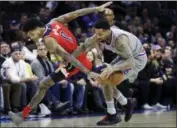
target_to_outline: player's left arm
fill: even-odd
[[[80,63],[80,61],[79,61],[73,56],[66,51],[56,42],[56,40],[51,37],[46,37],[45,39],[44,37],[44,42],[46,47],[49,51],[51,53],[57,54],[63,58],[61,59],[63,59],[68,62],[69,62],[74,66],[78,68],[83,72],[86,74],[89,74],[90,72],[89,70]]]
[[[124,60],[124,62],[120,64],[116,64],[116,62],[112,67],[115,72],[116,71],[126,70],[131,68],[134,67],[135,63],[134,57],[131,49],[129,44],[129,40],[127,36],[125,35],[121,35],[117,38],[116,43],[116,48],[118,52],[117,54]]]
[[[77,19],[75,18],[86,15],[90,13],[96,12],[100,12],[104,11],[106,7],[111,5],[112,3],[113,2],[108,2],[100,6],[88,8],[85,8],[81,9],[71,12],[68,13],[60,16],[56,18],[52,19],[52,21],[56,21],[60,22],[64,24],[65,23],[67,23],[73,20],[73,19]]]

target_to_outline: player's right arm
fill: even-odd
[[[84,43],[79,46],[72,54],[74,57],[77,57],[81,54],[79,53],[85,52],[86,53],[96,47],[95,45],[96,43],[96,39],[94,34],[93,36],[86,39]]]
[[[71,12],[68,13],[60,16],[56,18],[52,19],[52,21],[56,21],[60,22],[64,24],[70,22],[72,20],[77,18],[78,17],[86,15],[90,13],[97,12],[103,12],[108,5],[109,7],[112,3],[113,2],[108,2],[100,6],[90,8],[86,8],[78,10]]]
[[[50,52],[56,54],[57,54],[63,58],[63,60],[65,60],[69,62],[74,66],[78,68],[83,72],[88,75],[92,78],[95,78],[96,79],[99,75],[95,73],[91,72],[85,67],[80,63],[81,62],[77,60],[74,56],[70,54],[63,48],[58,44],[54,38],[50,37],[46,37],[45,39],[44,37],[44,42],[46,47],[49,51]]]

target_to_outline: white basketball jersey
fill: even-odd
[[[116,44],[115,46],[117,38],[121,35],[125,35],[127,36],[129,40],[129,44],[132,51],[133,55],[135,59],[139,57],[137,56],[141,56],[145,54],[145,51],[140,40],[137,37],[130,33],[126,31],[120,29],[114,26],[115,27],[112,27],[110,28],[112,32],[112,37],[111,41],[109,45],[108,44],[104,44],[104,48],[111,51],[115,53],[119,53],[118,52],[116,48]]]

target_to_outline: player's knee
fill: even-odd
[[[47,77],[40,81],[39,86],[39,88],[46,88],[47,89],[55,84],[51,78],[50,77],[49,75],[48,77]]]

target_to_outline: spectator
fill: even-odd
[[[164,60],[163,63],[165,65],[163,65],[165,76],[166,74],[167,79],[164,83],[162,94],[161,102],[164,104],[169,104],[171,105],[176,104],[176,86],[175,84],[177,81],[175,77],[174,70],[174,65],[171,61],[167,60]],[[168,101],[170,102],[166,102],[168,98],[169,99],[173,102]]]
[[[41,7],[39,12],[39,16],[36,17],[44,24],[47,24],[49,22],[50,10],[50,9],[45,7]]]
[[[84,106],[86,110],[87,108],[88,107],[86,101],[87,103],[87,99],[90,92],[91,94],[91,96],[93,100],[94,101],[89,103],[91,104],[94,104],[95,106],[94,111],[99,112],[106,112],[106,108],[103,106],[104,102],[103,93],[100,87],[102,86],[98,85],[98,83],[90,79],[87,79],[87,84],[85,92],[85,104]],[[100,72],[100,71],[102,67],[103,66],[97,67],[95,66],[99,63],[94,62],[96,61],[96,57],[94,52],[91,51],[87,53],[87,56],[90,61],[92,61],[93,65],[93,70],[95,70],[95,72]]]
[[[15,20],[10,20],[9,25],[9,29],[12,30],[19,30],[20,26],[20,22],[14,19]]]
[[[80,27],[75,29],[75,33],[74,34],[76,38],[79,43],[81,42],[82,33],[82,29]]]
[[[31,67],[29,63],[25,62],[25,52],[21,52],[21,60],[24,61],[25,67],[25,71],[27,79],[28,78],[36,77],[36,79],[33,79],[35,80],[24,82],[26,83],[22,85],[21,92],[21,106],[24,107],[27,105],[27,104],[35,94],[37,90],[37,83],[38,77],[35,76],[32,71]],[[33,110],[33,114],[35,113],[36,115],[37,111],[37,108]]]
[[[24,42],[18,41],[16,42],[12,42],[11,45],[14,46],[19,46],[23,48],[21,48],[22,50],[25,54],[25,60],[31,63],[35,58],[36,60],[36,55],[31,52],[23,43]]]
[[[160,37],[158,38],[157,39],[157,44],[161,47],[163,48],[161,49],[164,49],[166,45],[166,42],[164,38]]]
[[[28,19],[28,15],[24,13],[22,15],[21,13],[20,24],[20,28],[21,30],[24,24],[25,24]]]
[[[0,43],[0,67],[4,61],[8,58],[10,57],[10,48],[8,44],[6,42],[2,41]]]
[[[172,54],[171,47],[166,47],[164,51],[163,60],[167,60],[171,62],[172,63],[173,63]]]
[[[20,102],[21,88],[25,82],[30,81],[36,80],[36,77],[32,77],[28,78],[26,76],[25,68],[25,64],[21,59],[21,48],[17,46],[12,46],[12,53],[10,58],[6,59],[2,65],[1,74],[2,75],[4,80],[8,80],[10,81],[6,84],[4,84],[3,88],[4,92],[4,96],[5,100],[4,99],[5,107],[5,111],[7,112],[11,110],[15,111],[17,112],[20,108]]]
[[[58,2],[54,1],[49,1],[47,2],[45,7],[50,9],[51,13],[52,12],[57,8],[58,4]]]
[[[173,40],[174,39],[174,35],[173,32],[167,32],[166,34],[167,40]]]
[[[2,67],[3,62],[8,58],[10,57],[10,48],[8,44],[6,42],[2,41],[0,43],[0,67]],[[1,84],[2,86],[4,82],[2,78],[2,75],[0,74],[0,98],[1,96],[0,100],[1,104],[0,109],[1,112],[4,108],[4,98],[3,93],[4,95],[3,91],[3,87],[2,89]]]
[[[154,105],[154,107],[165,108],[167,107],[161,104],[160,103],[161,98],[162,88],[163,85],[165,80],[164,78],[164,74],[161,65],[162,67],[161,63],[162,55],[162,50],[160,46],[159,45],[155,45],[153,48],[154,53],[154,57],[150,64],[149,73],[150,71],[150,95],[149,100],[151,101],[149,101],[151,105]]]
[[[91,37],[94,33],[95,28],[93,27],[95,26],[91,25],[87,28],[86,36],[87,34],[87,37]]]
[[[114,27],[115,26],[125,30],[127,30],[126,24],[127,25],[126,21],[122,21],[122,23],[118,21],[120,20],[114,20],[116,19],[114,14],[113,10],[109,9],[106,9],[103,16],[104,16],[104,19],[105,17],[108,21],[110,25]]]
[[[150,68],[150,64],[153,58],[153,53],[152,53],[149,45],[147,43],[147,47],[145,44],[144,47],[146,50],[147,55],[148,57],[148,61],[146,67],[138,74],[138,78],[137,82],[138,80],[137,88],[139,89],[139,93],[138,97],[139,105],[144,109],[153,109],[153,107],[149,105],[149,101],[148,99],[150,94],[149,90],[150,86],[150,70],[149,72]]]

